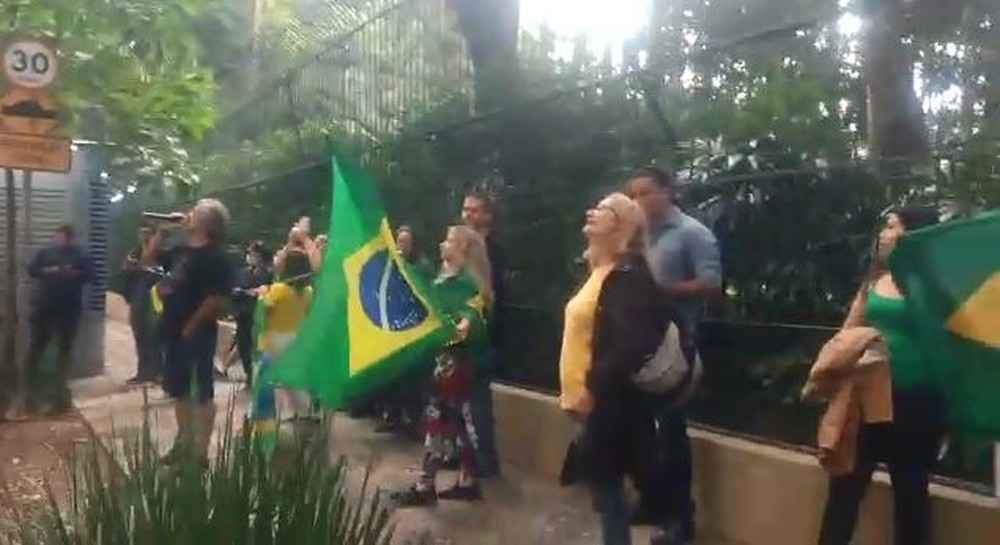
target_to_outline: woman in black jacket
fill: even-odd
[[[595,507],[601,516],[604,545],[630,545],[629,514],[624,497],[624,476],[628,473],[640,476],[654,454],[653,444],[654,422],[648,397],[633,384],[633,375],[649,361],[662,342],[672,315],[650,272],[644,256],[644,234],[642,214],[635,202],[620,194],[612,194],[588,212],[584,233],[588,240],[587,258],[593,274],[603,271],[593,315],[591,339],[565,338],[562,365],[564,397],[571,386],[566,379],[574,374],[569,368],[582,365],[589,367],[585,374],[586,394],[590,399],[569,410],[583,421],[583,429],[578,442],[582,477],[590,484],[594,495]],[[589,344],[590,350],[582,363],[571,348],[573,343]],[[577,335],[581,330],[571,333],[570,320],[586,320],[576,308],[573,316],[567,311],[567,335]]]

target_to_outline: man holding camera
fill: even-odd
[[[230,213],[220,201],[213,199],[201,199],[182,220],[186,240],[181,243],[172,255],[170,272],[156,285],[156,294],[163,302],[161,329],[165,346],[164,391],[176,400],[175,411],[178,429],[173,447],[163,461],[168,464],[189,460],[204,466],[208,465],[208,451],[215,418],[213,365],[217,338],[217,322],[231,289],[232,277],[229,263],[221,247]],[[154,240],[153,247],[160,247],[159,240]],[[161,237],[160,230],[154,239]]]

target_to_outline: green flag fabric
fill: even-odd
[[[893,369],[894,380],[905,387],[908,376],[927,376],[944,392],[948,402],[949,420],[961,430],[1000,437],[1000,214],[992,213],[968,220],[951,222],[913,232],[902,238],[890,258],[890,267],[895,280],[905,294],[924,353],[926,370]]]
[[[339,156],[333,159],[333,185],[329,241],[318,278],[314,281],[315,294],[311,308],[293,343],[278,359],[266,380],[272,380],[281,385],[310,392],[329,408],[340,408],[404,377],[421,366],[431,363],[430,352],[441,346],[453,334],[453,326],[445,320],[432,302],[428,281],[415,273],[399,255],[389,223],[374,183],[358,164]]]

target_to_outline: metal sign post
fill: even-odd
[[[14,169],[21,169],[23,174],[24,203],[26,214],[25,247],[31,244],[30,183],[32,170],[69,172],[71,164],[71,140],[55,133],[60,124],[59,106],[49,91],[58,79],[58,64],[57,49],[52,41],[42,38],[30,38],[14,36],[4,40],[0,57],[5,90],[0,102],[0,168],[6,168],[7,258],[6,281],[8,288],[5,310],[6,360],[17,372],[15,399],[11,407],[12,414],[19,412],[24,402],[25,387],[18,347],[18,308],[17,209]]]
[[[5,331],[5,359],[8,365],[17,366],[17,331],[18,327],[17,304],[17,258],[16,227],[16,201],[14,173],[13,169],[7,168],[5,172],[6,184],[6,210],[7,218],[6,229],[7,265],[5,281],[8,287],[6,294],[4,327]]]

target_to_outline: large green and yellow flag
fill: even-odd
[[[994,213],[968,220],[952,222],[913,232],[902,239],[890,257],[890,268],[897,283],[905,293],[926,358],[926,369],[893,369],[894,381],[902,385],[926,376],[947,395],[950,421],[963,430],[1000,436],[1000,214]]]
[[[333,159],[333,186],[329,242],[318,279],[314,284],[315,292],[312,306],[294,342],[275,364],[271,378],[279,384],[311,392],[327,407],[338,408],[407,376],[411,372],[432,362],[432,352],[451,336],[453,329],[431,303],[430,291],[425,279],[414,273],[398,253],[392,232],[374,183],[358,165],[340,156]]]

